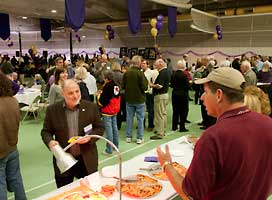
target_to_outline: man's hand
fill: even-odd
[[[162,151],[160,147],[157,147],[157,151],[158,159],[161,165],[162,165],[166,162],[167,162],[171,163],[172,161],[171,155],[170,154],[169,147],[167,144],[165,147],[165,152]]]
[[[51,150],[54,146],[59,145],[59,142],[54,140],[51,140],[48,145],[49,149]]]

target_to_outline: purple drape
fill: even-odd
[[[8,14],[0,13],[0,38],[3,38],[1,39],[6,40],[10,35],[10,29],[9,16]]]
[[[52,36],[51,33],[51,28],[50,19],[40,18],[40,22],[41,36],[44,41],[48,41],[51,37]]]
[[[141,0],[127,0],[128,6],[128,23],[130,31],[134,34],[138,33],[140,31],[141,27]]]
[[[84,23],[85,17],[85,0],[65,0],[65,19],[66,23],[70,25],[73,30],[78,31]]]
[[[177,15],[177,9],[178,8],[169,6],[168,9],[168,31],[171,37],[174,37],[175,33],[176,35],[177,29],[177,19],[176,21]]]

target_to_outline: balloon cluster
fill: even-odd
[[[163,17],[164,19],[163,15],[159,14],[156,18],[152,18],[150,21],[150,23],[152,27],[150,32],[153,37],[156,38],[157,35],[161,32],[163,24]]]
[[[80,35],[78,34],[75,35],[75,36],[78,42],[80,43],[81,41]]]
[[[12,37],[8,37],[8,41],[7,45],[8,47],[12,47],[13,46],[13,42],[11,38]]]
[[[105,32],[104,37],[106,40],[110,40],[114,39],[114,31],[111,25],[107,25],[106,27],[106,31]]]
[[[101,55],[106,53],[106,51],[104,45],[102,45],[99,47],[99,51]]]
[[[222,39],[222,33],[220,25],[216,25],[216,33],[214,34],[214,38],[220,40]]]
[[[31,58],[34,58],[37,53],[37,49],[36,49],[35,45],[32,45],[30,49],[28,51],[29,55],[30,53]]]

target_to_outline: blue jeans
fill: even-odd
[[[119,144],[119,134],[117,126],[117,119],[116,115],[112,116],[103,116],[103,120],[105,128],[106,136],[106,138],[112,142],[117,148]],[[106,147],[106,152],[110,154],[112,153],[112,148],[107,142]]]
[[[141,139],[143,138],[144,128],[143,124],[144,120],[145,108],[145,103],[139,104],[132,104],[126,103],[126,110],[127,114],[126,125],[126,137],[128,138],[132,138],[133,116],[134,117],[135,112],[136,112],[137,122],[137,128],[138,126],[137,133],[137,139]]]
[[[25,193],[22,179],[20,171],[19,159],[19,155],[18,150],[16,150],[11,152],[5,157],[0,159],[0,199],[2,200],[6,200],[7,198],[7,189],[15,193],[15,200],[26,200],[26,196]]]

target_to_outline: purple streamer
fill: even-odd
[[[248,51],[244,53],[238,54],[233,54],[235,55],[229,54],[227,54],[220,51],[215,51],[210,53],[204,54],[197,53],[191,50],[188,51],[183,53],[176,53],[168,51],[162,52],[164,54],[168,54],[170,55],[179,57],[185,54],[192,54],[199,57],[216,54],[216,53],[222,55],[222,56],[231,57],[236,57],[240,56],[244,54],[249,54],[256,55],[258,54],[252,51]]]
[[[165,51],[160,53],[165,54],[167,54],[172,56],[179,57],[183,56],[185,54],[192,54],[199,57],[208,56],[215,54],[219,54],[226,57],[237,57],[242,55],[245,54],[257,55],[258,54],[252,51],[248,51],[240,54],[227,54],[220,51],[216,51],[209,53],[204,54],[202,53],[198,53],[191,50],[189,50],[189,51],[181,53],[175,53],[171,51]],[[90,55],[97,54],[101,53],[99,51],[89,52],[83,50],[78,54],[86,54]],[[52,55],[60,53],[56,51],[51,51],[47,53],[49,54],[47,55]],[[111,51],[109,51],[108,54],[113,54],[118,56],[119,54],[119,52]],[[11,53],[6,52],[0,52],[0,54],[5,55],[16,55]],[[66,55],[70,54],[70,51],[65,51],[67,52],[63,52],[60,54],[66,54]],[[40,55],[42,54],[38,52],[39,56]]]

